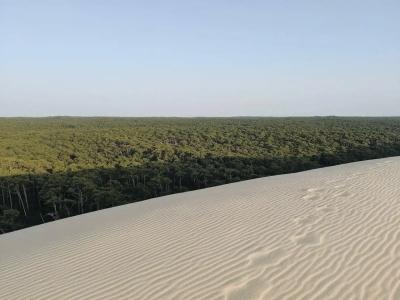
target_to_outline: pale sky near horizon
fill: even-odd
[[[303,115],[400,115],[400,0],[272,1],[210,1],[121,1],[100,1],[0,0],[0,116],[96,115],[109,116],[221,116],[244,115],[270,116]]]

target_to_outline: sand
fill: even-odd
[[[186,299],[269,299],[400,299],[400,157],[342,165],[293,174],[256,179],[197,191],[162,197],[79,216],[18,231],[0,236],[0,299]]]

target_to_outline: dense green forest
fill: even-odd
[[[5,232],[79,214],[168,194],[180,192],[265,176],[293,172],[354,161],[390,156],[400,155],[400,118],[340,118],[334,117],[290,118],[91,118],[58,117],[54,118],[0,118],[0,232]]]

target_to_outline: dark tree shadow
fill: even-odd
[[[311,156],[278,156],[265,158],[227,157],[216,157],[210,156],[200,159],[188,158],[177,161],[153,161],[139,166],[125,167],[117,167],[110,169],[88,169],[75,172],[70,172],[47,174],[33,174],[17,176],[0,177],[0,232],[6,232],[63,218],[119,205],[140,201],[159,196],[210,187],[239,181],[267,176],[290,173],[363,160],[387,157],[400,155],[400,143],[392,143],[378,146],[358,147],[342,152],[326,152]]]

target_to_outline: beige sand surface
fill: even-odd
[[[272,299],[400,299],[400,157],[344,165],[288,175],[270,177],[154,199],[62,220],[0,236],[0,299],[185,299]]]

